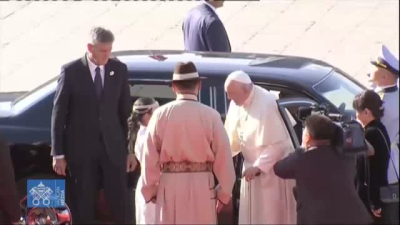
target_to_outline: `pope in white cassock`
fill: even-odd
[[[276,100],[276,96],[268,91],[256,85],[254,85],[248,75],[242,71],[235,71],[229,75],[225,83],[225,90],[230,100],[231,100],[225,123],[225,127],[229,136],[233,157],[241,152],[244,158],[243,167],[243,179],[241,183],[241,190],[239,216],[239,224],[296,224],[296,205],[293,193],[293,188],[296,183],[292,180],[284,180],[277,177],[273,171],[273,167],[276,162],[294,151],[289,134],[279,113]]]

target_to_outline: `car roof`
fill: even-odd
[[[121,61],[127,64],[129,72],[139,75],[144,72],[153,72],[159,74],[164,74],[165,79],[170,79],[175,66],[177,62],[183,62],[192,61],[196,66],[201,76],[213,77],[218,78],[225,79],[228,74],[236,70],[242,70],[249,74],[253,81],[264,81],[266,80],[284,82],[296,84],[300,84],[300,86],[308,86],[317,83],[332,71],[333,67],[327,63],[319,60],[304,57],[270,54],[246,53],[239,52],[235,53],[198,52],[174,50],[135,50],[131,51],[122,51],[114,52],[113,55]]]

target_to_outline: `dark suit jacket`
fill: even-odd
[[[360,196],[364,201],[367,207],[372,207],[373,209],[377,209],[382,208],[382,203],[380,199],[380,187],[388,185],[387,172],[390,161],[390,151],[389,147],[391,142],[385,127],[380,120],[374,120],[369,123],[365,128],[365,139],[373,146],[374,150],[374,156],[369,156],[366,161],[363,157],[359,158],[358,164],[358,168],[359,190]],[[369,167],[369,176],[365,172],[367,167]],[[370,185],[368,186],[362,185],[366,183]]]
[[[183,27],[184,41],[185,50],[194,51],[202,51],[225,52],[231,52],[231,47],[229,39],[227,33],[223,24],[216,13],[215,13],[211,7],[205,4],[201,4],[190,11],[183,23]]]
[[[9,148],[6,142],[0,139],[0,170],[1,174],[0,183],[0,224],[8,224],[11,222],[19,221],[21,214],[15,181],[14,170],[12,164],[12,160],[11,160]]]
[[[77,163],[80,164],[83,160],[92,159],[99,149],[99,144],[104,144],[111,161],[118,164],[125,160],[128,152],[126,139],[128,129],[127,122],[130,112],[130,92],[128,80],[127,67],[125,64],[115,59],[110,59],[105,66],[103,93],[101,98],[97,97],[93,80],[90,73],[86,56],[82,58],[73,61],[68,64],[63,66],[56,91],[54,102],[51,125],[52,141],[52,155],[60,155],[64,154],[69,165]]]
[[[354,185],[355,169],[355,158],[342,158],[329,146],[326,146],[305,152],[301,149],[298,149],[293,153],[284,159],[277,162],[274,166],[275,175],[285,179],[295,179],[297,185],[295,190],[298,207],[297,208],[297,216],[298,224],[367,224],[372,222],[368,212],[359,198]]]

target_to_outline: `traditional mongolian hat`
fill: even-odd
[[[183,81],[192,80],[196,80],[205,79],[205,77],[200,77],[198,72],[197,71],[196,66],[192,63],[194,62],[189,62],[185,63],[179,62],[176,66],[173,74],[172,81],[176,82]]]

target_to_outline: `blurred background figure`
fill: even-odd
[[[204,0],[201,4],[189,11],[189,12],[183,23],[184,45],[185,50],[192,51],[203,51],[226,52],[231,52],[231,47],[228,35],[224,26],[222,22],[217,14],[216,9],[217,9],[223,6],[224,2],[223,0]]]
[[[354,158],[342,156],[338,152],[336,148],[341,141],[342,129],[331,121],[328,117],[321,115],[310,115],[305,121],[305,128],[303,134],[303,138],[302,147],[298,149],[287,157],[277,162],[274,166],[274,171],[276,175],[284,179],[295,179],[296,183],[295,194],[297,202],[297,224],[370,224],[372,220],[359,197],[354,187],[354,178],[356,174]]]
[[[374,217],[376,223],[394,224],[391,218],[395,217],[397,213],[391,210],[391,205],[383,204],[381,200],[380,189],[388,185],[388,180],[387,171],[389,164],[394,163],[390,158],[390,146],[389,148],[390,139],[386,129],[381,120],[384,114],[383,102],[378,94],[371,90],[367,90],[356,96],[353,103],[353,107],[357,112],[357,119],[365,129],[365,138],[372,146],[375,154],[368,156],[358,158],[358,186],[359,194],[365,205]]]
[[[159,106],[158,102],[151,98],[140,98],[134,102],[132,113],[129,119],[129,131],[128,135],[129,139],[129,152],[135,154],[141,166],[143,157],[143,146],[145,139],[145,134],[148,123],[152,115],[154,110]],[[136,224],[155,224],[155,204],[151,202],[147,203],[146,202],[141,191],[142,185],[142,180],[143,179],[139,178],[136,188],[135,195],[135,206]]]
[[[21,217],[21,210],[19,205],[19,201],[17,195],[17,191],[15,182],[14,171],[10,154],[10,151],[8,145],[5,141],[0,138],[0,170],[1,174],[0,183],[0,224],[11,224],[9,223],[15,224],[19,222]]]

